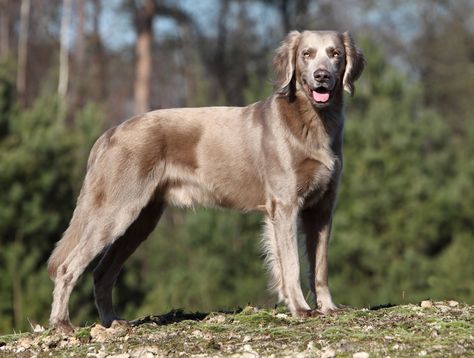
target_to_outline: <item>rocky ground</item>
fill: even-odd
[[[68,336],[45,330],[39,326],[33,327],[34,332],[0,336],[0,357],[69,357],[111,357],[115,358],[173,356],[223,356],[246,357],[271,356],[276,357],[352,357],[356,358],[377,357],[414,357],[419,356],[442,357],[474,357],[474,307],[453,301],[432,302],[423,300],[419,305],[383,306],[370,309],[346,309],[332,315],[305,319],[294,319],[282,308],[271,310],[248,307],[237,313],[186,314],[181,311],[174,311],[161,316],[152,316],[137,320],[130,325],[115,325],[107,329],[99,325],[80,328],[72,335]]]

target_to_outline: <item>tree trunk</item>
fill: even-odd
[[[78,72],[79,76],[84,68],[85,48],[85,26],[84,28],[85,20],[85,0],[77,0],[78,24],[77,32],[76,53],[76,58],[77,64]]]
[[[184,92],[186,106],[198,106],[197,85],[196,86],[195,71],[196,69],[191,66],[190,63],[194,63],[194,55],[192,47],[192,42],[188,25],[180,22],[179,24],[179,28],[181,39],[181,51],[182,57],[180,61],[180,71],[183,77],[184,81]]]
[[[29,17],[31,5],[31,0],[22,0],[21,4],[20,17],[20,28],[19,32],[18,53],[18,59],[17,82],[16,80],[18,98],[21,105],[26,107],[26,72],[28,43],[29,21]]]
[[[296,3],[296,7],[295,24],[297,29],[303,30],[308,28],[308,8],[309,4],[308,0],[298,0]]]
[[[9,16],[10,14],[8,0],[0,0],[0,59],[6,58],[9,56],[10,48],[9,36],[10,32],[10,21]]]
[[[230,0],[224,0],[220,2],[217,29],[217,34],[216,45],[213,58],[213,62],[211,70],[214,72],[217,84],[214,89],[212,96],[216,99],[223,95],[227,99],[227,85],[228,81],[227,60],[227,50],[226,52],[228,28],[227,30],[229,10],[230,12]]]
[[[136,46],[136,54],[137,58],[136,67],[136,74],[134,90],[135,107],[136,113],[143,113],[149,111],[150,105],[150,93],[151,71],[151,52],[152,36],[151,31],[142,31],[138,36]]]
[[[135,111],[138,113],[143,113],[149,111],[150,107],[150,92],[152,68],[152,52],[153,32],[152,25],[156,10],[155,5],[153,0],[146,0],[141,8],[135,9],[135,27],[137,35],[136,48],[136,70],[134,90]]]
[[[74,84],[71,88],[72,108],[76,109],[81,107],[83,103],[84,87],[85,49],[85,0],[77,0],[77,6],[78,20],[76,34],[76,44],[74,58],[75,65],[73,71]]]
[[[99,25],[102,12],[101,0],[93,0],[93,29],[91,41],[91,51],[93,58],[90,71],[93,83],[93,87],[88,86],[88,93],[90,97],[100,101],[104,100],[107,94],[106,81],[107,83],[107,75],[106,71],[107,67],[107,57],[105,51],[104,45],[101,38]]]
[[[281,0],[279,4],[279,10],[284,31],[285,34],[289,32],[291,30],[290,15],[288,0]]]
[[[69,66],[69,36],[71,20],[71,14],[72,0],[63,0],[63,9],[61,22],[60,47],[59,72],[58,91],[58,95],[64,100],[66,97],[68,88]]]

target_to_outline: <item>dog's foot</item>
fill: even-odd
[[[51,324],[51,327],[54,332],[67,335],[70,335],[74,333],[74,326],[68,321],[60,321]]]
[[[325,315],[331,314],[339,309],[337,305],[334,304],[328,291],[324,292],[318,296],[317,303],[317,309]]]
[[[321,308],[319,308],[312,311],[315,312],[319,312],[320,315],[332,315],[345,312],[346,311],[350,309],[350,307],[349,306],[339,305],[332,305],[331,307],[327,307],[323,309]]]

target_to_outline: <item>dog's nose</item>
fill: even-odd
[[[314,79],[318,82],[328,82],[330,79],[330,72],[324,69],[319,69],[314,72]]]

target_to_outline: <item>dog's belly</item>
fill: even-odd
[[[186,183],[187,184],[182,183],[176,184],[168,188],[165,195],[165,198],[167,202],[175,206],[182,207],[191,207],[197,204],[200,204],[206,206],[212,205],[214,199],[210,193],[198,185],[194,184]]]
[[[259,210],[264,202],[263,193],[253,191],[248,188],[242,188],[242,190],[232,190],[233,188],[226,187],[222,188],[210,188],[208,185],[195,183],[179,183],[168,187],[164,195],[165,199],[169,204],[180,207],[192,207],[196,205],[201,205],[209,207],[216,207],[227,208],[245,211]]]

